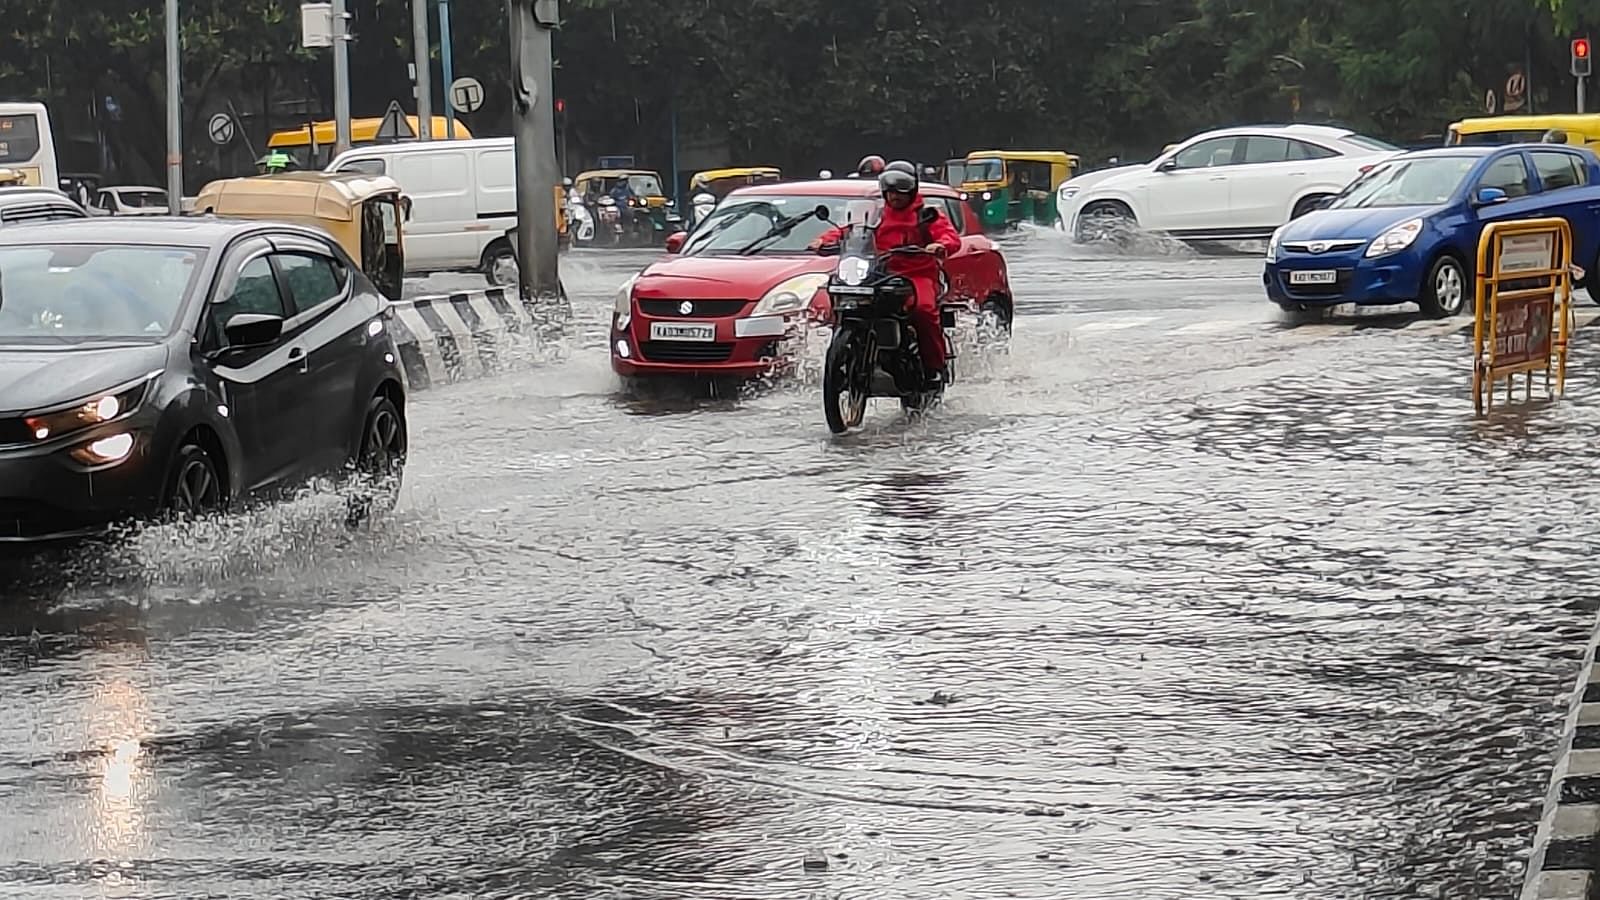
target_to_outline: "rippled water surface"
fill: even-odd
[[[603,332],[615,287],[648,256],[580,252],[567,260],[577,319],[560,353],[507,375],[413,396],[408,489],[400,511],[371,530],[346,532],[338,498],[320,495],[222,522],[143,534],[57,583],[11,587],[0,613],[0,895],[22,897],[719,897],[1359,898],[1506,897],[1518,886],[1566,689],[1594,607],[1589,477],[1600,407],[1600,358],[1581,331],[1566,403],[1473,421],[1467,339],[1447,326],[1386,315],[1297,326],[1260,299],[1258,258],[1154,249],[1136,258],[1075,252],[1047,234],[1027,234],[1008,247],[1020,313],[1012,352],[966,358],[945,407],[919,422],[880,402],[859,434],[829,437],[814,384],[803,379],[727,398],[627,395],[608,371]]]

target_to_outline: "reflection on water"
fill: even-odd
[[[28,897],[120,896],[694,898],[802,897],[1365,898],[1509,896],[1520,876],[1565,691],[1596,596],[1588,496],[1572,479],[1587,468],[1600,391],[1586,376],[1600,356],[1580,346],[1568,402],[1488,424],[1472,421],[1461,338],[1379,328],[1271,329],[1255,259],[1068,256],[1037,234],[1010,245],[1021,305],[1014,347],[964,371],[944,406],[917,421],[880,406],[859,433],[831,439],[808,375],[719,400],[635,401],[620,396],[603,357],[609,297],[638,257],[598,258],[576,298],[571,361],[419,397],[412,405],[413,455],[400,513],[354,533],[322,494],[186,531],[150,531],[61,585],[0,609],[0,797],[0,882]],[[1078,329],[1078,315],[1145,310],[1150,327]],[[1230,327],[1173,335],[1158,329],[1182,310]]]

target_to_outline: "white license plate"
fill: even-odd
[[[869,296],[873,294],[873,288],[864,286],[835,285],[829,288],[829,292],[834,294],[864,296]]]
[[[1337,272],[1333,270],[1316,270],[1314,271],[1290,271],[1288,281],[1292,284],[1332,284],[1337,282]]]
[[[715,342],[715,325],[708,323],[651,322],[650,334],[651,340],[674,341]]]

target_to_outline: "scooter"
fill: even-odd
[[[623,239],[623,227],[621,213],[613,197],[606,195],[599,198],[597,202],[598,207],[599,233],[604,234],[612,246],[617,246],[621,244]]]
[[[832,433],[843,433],[863,422],[868,400],[875,397],[897,397],[905,410],[918,413],[941,400],[945,386],[954,381],[956,313],[967,304],[946,300],[943,260],[922,247],[906,247],[879,254],[875,242],[876,225],[852,218],[836,249],[841,258],[826,287],[830,298],[834,333],[825,357],[823,376],[823,402],[826,421]],[[915,287],[908,278],[888,272],[887,261],[895,255],[927,255],[939,260],[941,293],[938,307],[948,363],[942,380],[931,389],[925,388],[926,374],[917,345],[917,333],[905,308],[915,295]],[[925,225],[938,216],[930,207],[920,213]],[[826,221],[828,209],[820,205],[814,214]]]
[[[568,230],[573,246],[587,246],[593,244],[596,232],[594,219],[580,197],[569,193],[567,201]]]
[[[696,226],[707,218],[714,210],[718,201],[715,195],[708,192],[702,192],[695,195],[691,200],[692,204],[693,221]]]

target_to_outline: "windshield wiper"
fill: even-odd
[[[785,235],[800,223],[816,216],[816,210],[812,209],[806,212],[780,221],[774,224],[769,232],[737,251],[739,255],[749,255],[753,253],[762,245],[773,238],[781,235]]]

